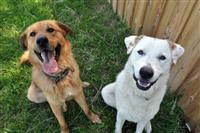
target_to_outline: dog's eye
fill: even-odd
[[[136,52],[140,55],[144,55],[145,54],[143,50],[139,50]]]
[[[165,60],[167,58],[163,55],[162,55],[158,57],[160,61],[161,60]]]
[[[47,31],[48,32],[50,33],[54,31],[54,29],[52,28],[48,28]]]
[[[30,35],[32,37],[34,37],[36,34],[36,32],[31,32]]]

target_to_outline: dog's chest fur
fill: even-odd
[[[42,90],[47,99],[52,101],[53,102],[57,102],[57,103],[61,102],[62,103],[68,100],[74,99],[72,98],[77,95],[81,90],[82,89],[79,85],[81,84],[76,82],[80,80],[73,80],[74,76],[70,75],[72,77],[64,77],[66,78],[57,83],[54,81],[53,81],[50,79],[45,75],[43,73],[40,69],[36,69],[36,70],[33,70],[33,81],[36,82],[37,86]],[[34,67],[32,68],[34,69]]]
[[[160,89],[159,89],[152,94],[152,96],[147,99],[143,96],[136,95],[134,90],[138,88],[136,86],[133,82],[133,80],[130,81],[130,80],[125,73],[125,70],[124,70],[118,75],[116,85],[116,106],[118,113],[122,115],[126,120],[134,122],[138,122],[142,120],[148,119],[152,119],[157,112],[158,112],[160,104],[164,96],[166,90],[166,86],[165,86]]]

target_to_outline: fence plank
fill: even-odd
[[[183,27],[187,21],[189,16],[190,15],[192,10],[195,3],[195,0],[192,0],[188,1],[178,1],[175,9],[170,19],[169,20],[168,24],[166,26],[166,30],[165,28],[164,34],[165,38],[167,38],[172,41],[174,42],[176,41],[178,36],[183,28]]]
[[[127,22],[129,27],[131,26],[132,18],[133,18],[133,14],[135,3],[135,1],[133,0],[126,0],[126,2],[124,12],[124,17]]]
[[[143,0],[139,1],[136,1],[136,6],[134,12],[134,16],[132,22],[132,27],[134,27],[134,30],[135,34],[141,34],[143,24],[146,11],[147,3],[148,5],[148,0]]]
[[[117,13],[120,17],[122,20],[124,16],[124,8],[126,0],[118,0],[117,9]]]
[[[163,13],[166,1],[167,0],[163,0],[157,1],[159,0],[153,1],[155,0],[150,0],[149,4],[148,2],[147,12],[145,16],[142,32],[142,34],[149,35],[149,36],[153,36],[155,33],[156,28],[157,30],[157,25],[159,24],[162,14]]]
[[[169,33],[167,27],[170,22],[173,18],[174,13],[178,4],[178,1],[176,0],[172,0],[174,1],[168,1],[166,2],[166,6],[160,22],[157,29],[155,36],[161,38],[167,38],[169,37]]]
[[[195,68],[192,72],[187,78],[184,82],[181,87],[181,89],[179,92],[182,96],[178,103],[179,105],[183,110],[186,115],[186,116],[189,121],[190,125],[194,132],[196,132],[196,133],[200,131],[200,96],[200,67],[195,67]],[[200,58],[195,65],[196,66],[200,66]]]
[[[200,5],[200,1],[198,1],[198,4],[196,4],[194,9],[190,17],[190,18],[185,26],[185,27],[179,38],[178,43],[182,44],[185,48],[185,52],[183,56],[178,63],[178,65],[172,69],[170,80],[169,82],[171,90],[176,90],[181,84],[192,69],[197,61],[200,57],[200,36],[199,38],[200,32],[200,11],[199,13]]]
[[[117,0],[112,0],[112,6],[115,13],[117,12]]]
[[[175,25],[170,26],[171,22],[169,25],[170,28],[171,26],[171,33],[169,39],[173,41],[174,42],[176,42],[177,41],[179,36],[183,30],[188,20],[189,19],[193,9],[194,9],[195,4],[198,4],[196,3],[197,1],[195,0],[192,0],[188,1],[179,1],[179,5],[176,9],[176,13],[175,17],[178,18],[173,20],[176,20]]]

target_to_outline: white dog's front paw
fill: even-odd
[[[122,133],[122,131],[121,130],[117,130],[116,128],[115,133]]]

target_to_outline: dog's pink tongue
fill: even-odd
[[[43,64],[42,68],[43,66],[43,70],[46,74],[50,74],[56,72],[58,69],[58,65],[54,57],[55,56],[52,56],[50,52],[42,52],[41,55],[43,59]]]

